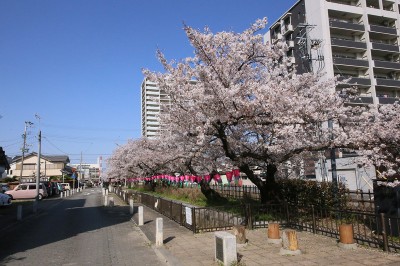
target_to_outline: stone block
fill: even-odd
[[[235,235],[231,234],[227,232],[215,232],[214,237],[215,235],[215,260],[224,264],[225,265],[230,265],[236,262],[237,262],[237,254],[236,239]]]

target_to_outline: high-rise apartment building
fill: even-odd
[[[296,65],[297,73],[312,72],[319,72],[330,78],[336,76],[340,76],[339,80],[349,78],[348,84],[357,84],[360,94],[355,103],[378,104],[393,103],[400,99],[400,64],[399,59],[400,55],[399,44],[400,22],[400,0],[299,0],[275,22],[270,26],[269,31],[265,36],[265,40],[272,43],[282,40],[286,41],[289,49],[287,54]],[[344,85],[340,85],[335,90],[341,90]]]
[[[169,96],[157,86],[157,84],[146,79],[143,80],[141,87],[141,125],[142,137],[154,138],[158,136],[161,129],[160,120],[159,122],[158,116],[160,113],[162,104],[169,104],[170,100]]]

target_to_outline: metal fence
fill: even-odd
[[[382,213],[378,214],[371,212],[360,212],[349,210],[319,209],[313,206],[297,206],[285,203],[283,204],[249,204],[234,206],[223,206],[210,208],[193,206],[145,193],[130,191],[129,194],[123,196],[117,189],[117,194],[128,202],[131,197],[135,202],[140,203],[156,211],[173,220],[182,226],[184,226],[195,233],[230,229],[236,225],[246,225],[248,229],[263,228],[267,228],[269,223],[276,222],[284,227],[307,231],[332,237],[339,238],[339,225],[345,223],[353,224],[354,238],[357,243],[381,248],[386,251],[395,252],[400,252],[400,218],[394,217],[389,217]]]
[[[225,197],[237,199],[243,199],[247,198],[255,200],[260,200],[260,193],[259,189],[255,186],[243,186],[221,185],[215,184],[210,186],[211,188],[219,193]],[[346,196],[348,197],[349,201],[349,208],[357,210],[370,211],[374,211],[374,195],[373,191],[370,190],[366,191],[350,191],[346,192]]]
[[[267,227],[269,222],[277,222],[283,226],[311,232],[315,234],[320,234],[336,238],[339,238],[339,226],[342,224],[353,224],[354,239],[357,243],[381,248],[386,251],[400,252],[400,217],[390,217],[382,213],[366,212],[362,212],[350,210],[335,210],[319,209],[312,206],[299,206],[287,204],[279,204],[277,205],[251,205],[250,225],[254,228],[262,228]]]
[[[219,193],[223,196],[225,197],[237,199],[241,199],[248,198],[256,200],[260,200],[260,193],[259,189],[255,186],[246,186],[248,185],[241,186],[223,185],[213,184],[215,185],[210,185],[211,188]]]

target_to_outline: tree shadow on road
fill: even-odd
[[[86,199],[73,199],[69,198],[61,201],[47,208],[39,208],[37,213],[15,223],[10,229],[2,231],[0,235],[0,265],[6,265],[13,261],[22,261],[26,259],[24,253],[20,254],[19,253],[34,249],[55,242],[65,240],[86,232],[92,231],[130,221],[132,216],[129,213],[129,206],[122,206],[106,207],[102,206],[90,207],[85,207]]]

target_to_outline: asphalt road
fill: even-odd
[[[0,265],[140,265],[163,265],[150,245],[141,234],[140,230],[130,221],[129,206],[104,207],[100,188],[93,188],[63,199],[49,199],[41,202],[37,213],[24,216],[22,221],[16,221],[16,212],[10,211],[16,207],[0,210],[0,252]],[[24,209],[30,209],[26,205]]]

